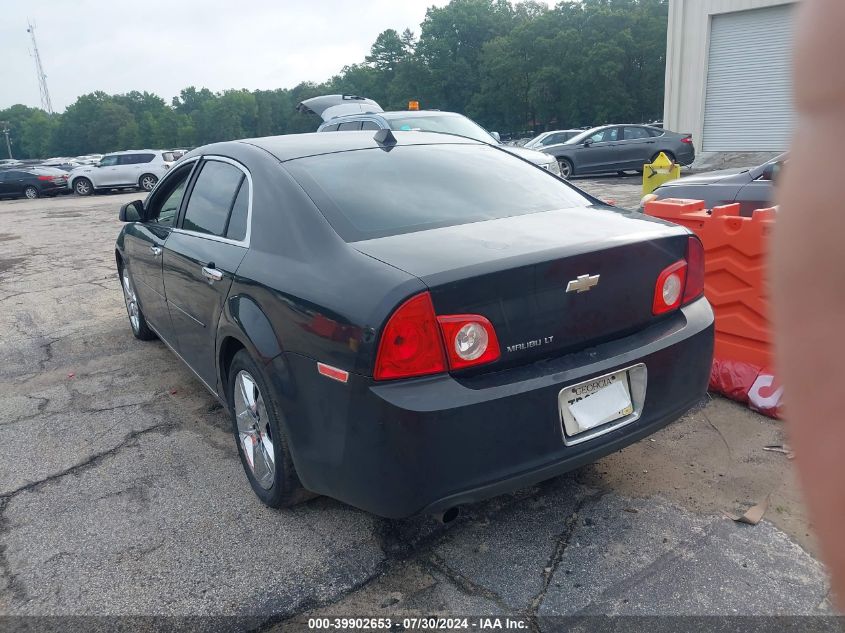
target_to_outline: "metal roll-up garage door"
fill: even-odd
[[[787,148],[794,119],[791,89],[791,51],[794,4],[712,16],[705,104],[703,151],[723,152],[782,151]]]

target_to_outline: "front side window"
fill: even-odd
[[[320,131],[324,132],[338,131],[338,124],[334,124],[326,126]]]
[[[378,130],[382,128],[375,122],[367,120],[362,122],[361,130]]]
[[[172,227],[176,220],[192,169],[194,165],[188,165],[175,172],[167,178],[156,191],[149,204],[151,215],[150,221],[163,226]]]
[[[614,142],[618,140],[618,136],[619,128],[614,127],[612,128],[607,128],[596,133],[591,136],[590,139],[593,143],[608,142]]]
[[[229,214],[244,175],[242,171],[233,165],[219,161],[208,160],[204,164],[192,190],[187,206],[182,226],[183,229],[221,237],[225,236]]]
[[[549,173],[496,148],[485,145],[440,144],[436,145],[398,145],[389,152],[373,149],[326,154],[288,161],[285,166],[316,204],[337,233],[347,242],[351,242],[442,227],[589,205],[591,201]]]
[[[113,155],[109,156],[105,156],[100,160],[99,165],[104,167],[107,166],[112,166],[117,165],[118,161],[118,156]]]

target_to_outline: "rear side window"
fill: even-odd
[[[361,129],[361,121],[352,121],[350,122],[346,122],[340,123],[338,127],[338,131],[356,131]]]
[[[389,152],[373,149],[327,154],[289,161],[284,165],[310,196],[338,234],[347,242],[351,242],[442,227],[593,204],[590,200],[554,176],[501,150],[484,145],[398,145]]]
[[[363,130],[378,130],[382,128],[375,122],[373,121],[363,121],[361,128]]]
[[[650,138],[648,131],[644,128],[638,127],[624,127],[624,140],[634,140]]]
[[[168,162],[172,162],[176,160],[176,155],[172,152],[164,152],[163,151],[162,156],[163,161]]]
[[[320,131],[324,132],[338,131],[338,124],[334,124],[326,126]]]
[[[219,161],[209,160],[204,163],[194,185],[188,201],[182,226],[183,229],[221,237],[225,235],[230,210],[237,194],[243,177],[243,172],[232,165]]]
[[[137,154],[127,154],[118,156],[118,164],[124,165],[135,164],[148,163],[152,161],[154,157],[154,154],[146,153],[139,153]]]
[[[648,128],[648,131],[651,137],[658,137],[663,136],[664,132],[666,131],[662,130],[654,128]]]

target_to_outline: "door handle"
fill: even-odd
[[[213,263],[210,267],[206,266],[202,267],[202,274],[210,281],[220,281],[223,277],[223,272],[213,267]]]
[[[150,252],[155,256],[159,256],[161,253],[161,248],[157,246],[150,246]]]

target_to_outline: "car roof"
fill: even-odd
[[[119,155],[132,154],[145,152],[146,153],[153,153],[165,151],[169,151],[166,150],[142,149],[138,149],[134,150],[126,150],[111,152],[109,152],[103,156]]]
[[[374,138],[378,132],[368,131],[349,131],[336,133],[313,133],[284,135],[240,140],[207,146],[203,149],[203,153],[213,153],[215,147],[222,147],[230,143],[241,143],[253,145],[266,151],[281,161],[286,161],[316,155],[383,147]],[[421,131],[402,132],[398,131],[392,133],[400,146],[422,145],[486,145],[480,142],[468,138]]]

